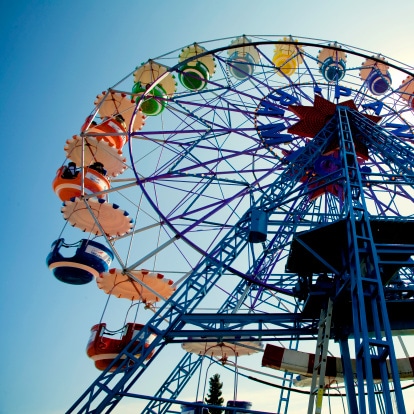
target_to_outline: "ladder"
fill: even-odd
[[[316,347],[311,387],[310,392],[308,408],[308,414],[321,414],[322,410],[322,402],[325,386],[325,376],[328,350],[332,317],[333,300],[329,298],[328,304],[326,309],[322,309],[318,326],[319,329]]]

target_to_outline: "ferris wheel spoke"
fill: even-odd
[[[177,237],[174,237],[169,240],[161,245],[145,256],[133,264],[129,266],[126,270],[128,272],[135,269],[139,266],[144,263],[149,259],[153,257],[159,253],[177,240]]]

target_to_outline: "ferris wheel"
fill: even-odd
[[[98,95],[79,133],[64,143],[65,160],[56,173],[52,188],[63,203],[61,211],[65,224],[46,261],[58,280],[73,284],[95,283],[114,301],[145,304],[137,317],[122,325],[117,337],[103,321],[93,326],[86,353],[103,372],[68,412],[110,412],[123,397],[133,397],[133,385],[141,383],[164,349],[175,343],[182,344],[182,356],[143,411],[166,413],[207,357],[238,372],[239,357],[262,354],[262,366],[279,370],[280,397],[274,412],[288,412],[289,395],[297,387],[310,387],[308,413],[321,408],[322,397],[332,383],[342,382],[350,412],[405,412],[401,381],[414,379],[412,355],[397,355],[393,339],[414,329],[410,317],[414,304],[414,219],[413,124],[414,68],[381,55],[335,42],[301,38],[244,36],[193,44],[141,64],[119,82]],[[254,401],[238,401],[237,395],[228,405],[227,412],[254,407]],[[201,412],[203,404],[183,403],[182,412]],[[339,343],[341,355],[327,357],[330,341]],[[312,341],[314,352],[305,352],[299,348],[302,340]]]

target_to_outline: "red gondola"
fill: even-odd
[[[95,324],[91,329],[91,335],[87,347],[87,355],[94,360],[96,368],[103,371],[108,368],[110,364],[114,361],[119,354],[131,341],[134,336],[142,329],[144,325],[133,323],[127,323],[124,328],[120,339],[116,339],[111,337],[114,333],[106,329],[106,323]],[[153,333],[147,340],[143,347],[148,348],[150,344],[155,337]],[[110,370],[111,372],[120,366],[122,359],[120,359],[117,363],[112,366]],[[150,359],[154,353],[152,351],[145,359]],[[135,355],[136,357],[140,357],[140,347]],[[138,346],[140,341],[135,341],[133,347]]]

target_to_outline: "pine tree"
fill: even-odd
[[[224,401],[222,397],[222,390],[223,384],[220,380],[220,375],[215,373],[209,380],[209,392],[205,400],[206,403],[211,405],[222,406]],[[212,414],[221,414],[224,410],[212,408],[208,410]]]

